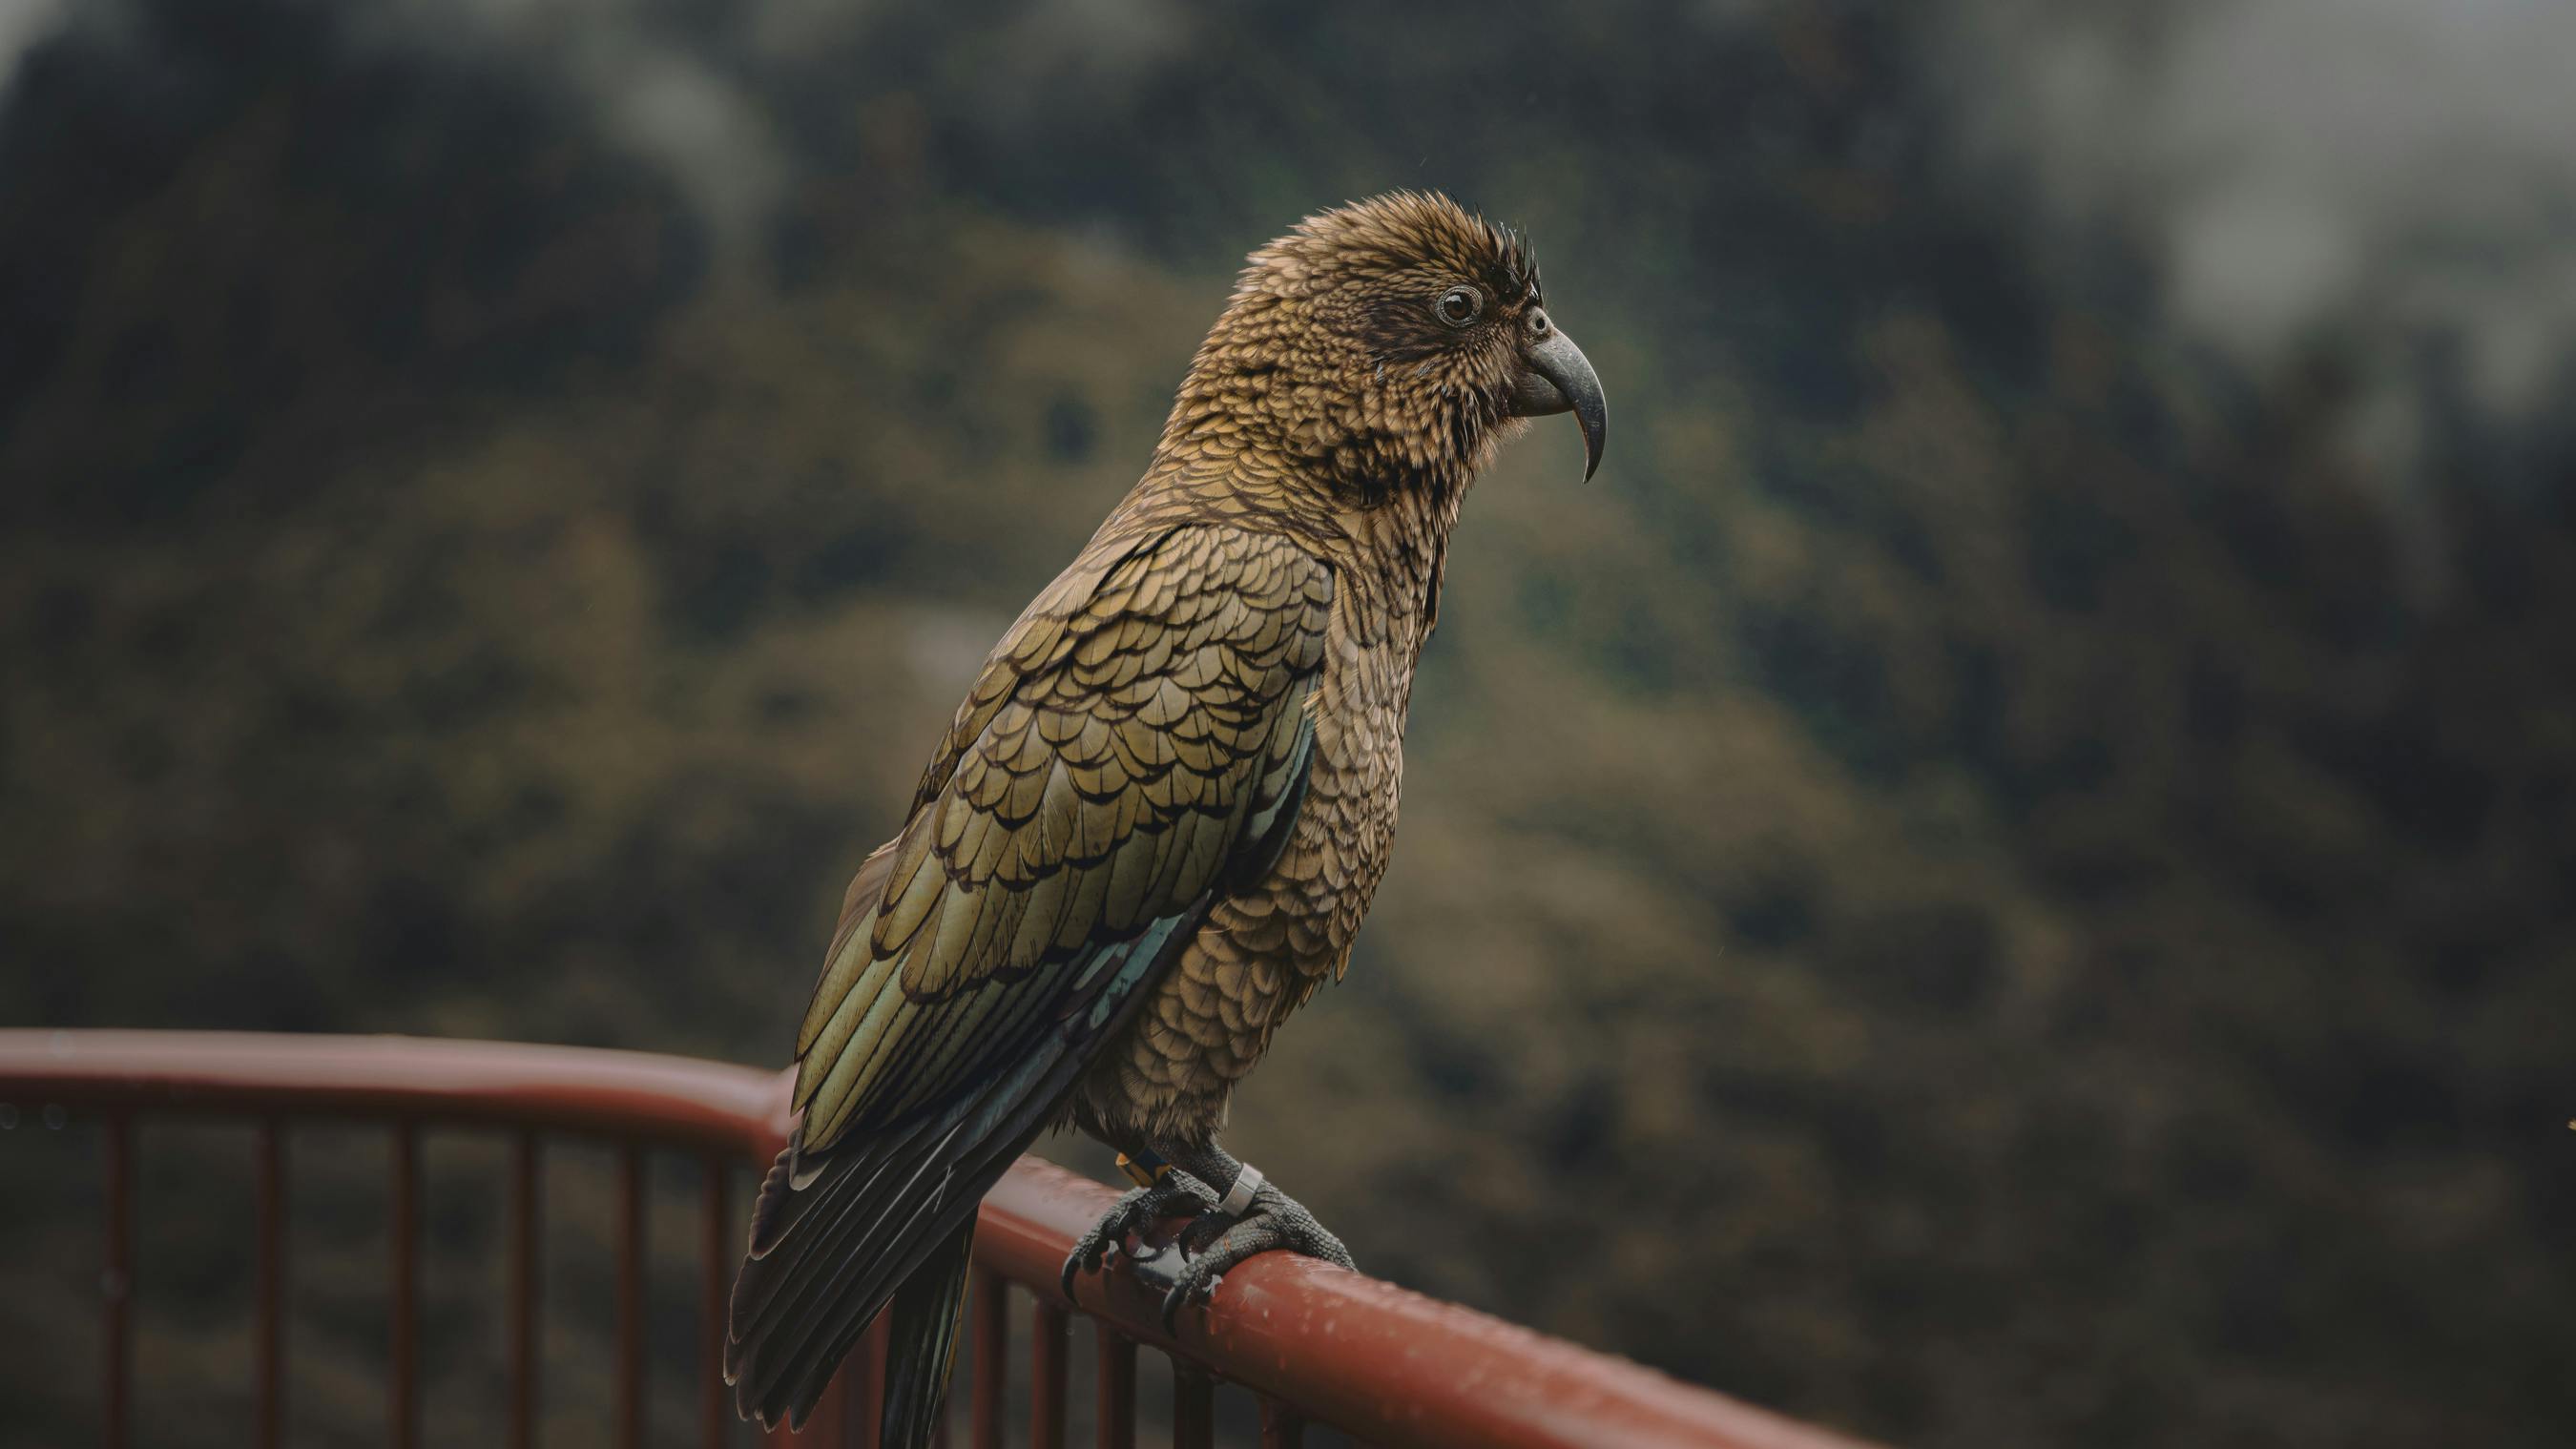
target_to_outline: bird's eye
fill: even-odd
[[[1446,291],[1437,301],[1436,310],[1440,320],[1451,327],[1462,327],[1474,321],[1482,312],[1483,298],[1474,287],[1460,286]]]

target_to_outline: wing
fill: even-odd
[[[886,1128],[976,1087],[1014,1052],[1048,1027],[1102,1025],[1166,951],[1133,949],[1142,936],[1170,934],[1236,871],[1278,849],[1301,797],[1313,736],[1306,704],[1321,662],[1333,578],[1322,564],[1287,539],[1220,526],[1184,526],[1078,563],[1030,607],[991,656],[924,779],[904,830],[861,871],[799,1038],[796,1104],[805,1114],[801,1145],[814,1152],[853,1132]]]
[[[1285,539],[1197,524],[1098,541],[1022,615],[988,662],[924,778],[905,827],[858,872],[798,1043],[800,1127],[764,1184],[731,1305],[725,1368],[741,1406],[769,1423],[802,1420],[867,1321],[913,1276],[942,1272],[933,1255],[1050,1115],[1099,1045],[1129,1017],[1223,890],[1275,861],[1301,806],[1314,734],[1307,705],[1320,663],[1333,579],[1325,568]]]

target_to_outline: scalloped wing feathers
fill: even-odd
[[[1191,526],[1121,549],[1103,540],[1065,575],[1030,607],[992,655],[922,785],[905,830],[862,868],[799,1038],[797,1095],[808,1150],[903,1117],[955,1093],[1044,1023],[1085,1007],[1106,984],[1102,949],[1188,910],[1224,880],[1247,843],[1272,843],[1311,754],[1311,720],[1303,703],[1321,661],[1332,574],[1288,539],[1220,526]]]

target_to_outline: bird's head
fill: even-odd
[[[1253,253],[1223,317],[1202,344],[1167,427],[1165,446],[1223,452],[1245,447],[1272,447],[1341,488],[1373,493],[1418,481],[1460,487],[1520,417],[1575,412],[1587,445],[1586,480],[1598,466],[1606,431],[1605,400],[1591,364],[1546,311],[1534,256],[1521,238],[1436,194],[1396,192],[1310,216],[1288,234]]]

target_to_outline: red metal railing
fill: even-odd
[[[127,1444],[135,1231],[133,1121],[138,1115],[209,1114],[256,1120],[254,1387],[259,1445],[280,1443],[287,1389],[282,1331],[287,1201],[281,1130],[288,1119],[381,1119],[392,1128],[389,1443],[408,1447],[418,1440],[419,1135],[428,1126],[499,1126],[515,1133],[509,1184],[509,1443],[534,1445],[539,1350],[537,1201],[541,1134],[579,1134],[619,1144],[615,1443],[645,1443],[646,1150],[680,1149],[702,1162],[700,1441],[722,1446],[732,1415],[717,1373],[725,1302],[738,1245],[730,1223],[736,1168],[764,1168],[785,1140],[788,1079],[748,1068],[634,1053],[417,1038],[0,1030],[0,1101],[98,1112],[104,1140],[102,1440],[111,1449]],[[1610,1445],[1699,1449],[1856,1449],[1852,1441],[1452,1305],[1290,1255],[1266,1255],[1233,1272],[1209,1309],[1185,1315],[1177,1338],[1163,1332],[1154,1262],[1083,1279],[1075,1302],[1057,1288],[1060,1262],[1113,1195],[1105,1187],[1030,1158],[987,1196],[976,1241],[977,1280],[970,1296],[971,1444],[996,1449],[1003,1436],[1013,1286],[1032,1298],[1030,1443],[1055,1449],[1067,1442],[1070,1313],[1097,1320],[1096,1444],[1124,1448],[1136,1440],[1138,1346],[1170,1356],[1174,1445],[1207,1446],[1214,1436],[1213,1388],[1222,1379],[1259,1397],[1262,1445],[1294,1446],[1309,1419],[1378,1445],[1552,1449]],[[805,1432],[773,1443],[871,1443],[878,1415],[883,1338],[872,1331]]]

